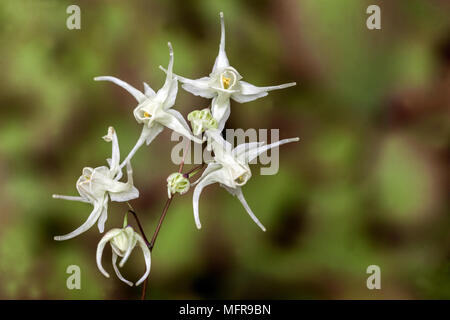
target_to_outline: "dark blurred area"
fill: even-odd
[[[129,287],[115,277],[105,278],[95,266],[95,249],[101,237],[96,227],[72,240],[57,243],[52,237],[75,230],[86,219],[92,208],[87,204],[51,199],[53,193],[76,195],[75,183],[84,167],[105,165],[111,149],[101,138],[111,124],[118,133],[122,156],[129,151],[141,132],[131,112],[137,103],[126,91],[112,84],[93,82],[94,76],[113,75],[142,90],[142,81],[159,90],[166,75],[157,67],[168,63],[167,41],[173,44],[175,57],[174,72],[196,79],[209,74],[217,54],[220,35],[219,11],[225,12],[228,59],[249,83],[264,86],[296,81],[297,87],[272,92],[266,97],[243,105],[233,102],[227,128],[280,128],[280,138],[300,136],[300,142],[280,147],[280,171],[274,176],[261,176],[258,164],[252,167],[253,176],[243,189],[247,202],[268,230],[263,234],[248,216],[239,202],[216,184],[205,188],[200,199],[201,231],[195,227],[192,211],[192,191],[176,200],[170,208],[153,251],[148,295],[149,299],[450,299],[450,250],[448,184],[450,81],[450,1],[429,0],[369,1],[363,0],[163,1],[20,1],[4,0],[0,2],[0,242],[0,299],[137,299],[141,288]],[[146,232],[152,234],[167,197],[166,177],[179,168],[170,159],[171,148],[178,142],[172,142],[167,128],[149,147],[142,148],[133,159],[135,183],[142,197],[131,202],[143,221]],[[180,88],[175,108],[186,117],[191,110],[207,107],[209,101],[189,94]],[[136,281],[144,271],[143,259],[137,249],[123,269],[126,278]],[[121,227],[126,203],[111,203],[106,229]],[[371,3],[381,6],[381,30],[366,29],[366,9]],[[66,29],[67,7],[73,3],[81,7],[81,30]],[[74,264],[81,267],[81,290],[66,289],[67,267]],[[381,269],[381,290],[367,290],[367,266],[378,265]],[[103,266],[113,274],[108,248]]]

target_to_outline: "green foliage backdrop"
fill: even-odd
[[[380,299],[450,298],[450,246],[447,184],[450,92],[450,30],[448,1],[411,0],[393,1],[333,0],[229,1],[207,0],[185,1],[75,1],[81,8],[81,30],[66,29],[66,9],[73,1],[2,0],[0,8],[0,299],[71,299],[138,298],[141,289],[127,286],[114,277],[106,280],[95,265],[95,247],[101,236],[95,228],[72,240],[55,243],[52,236],[67,233],[83,222],[91,210],[88,205],[51,199],[52,193],[75,194],[75,182],[84,166],[101,166],[110,154],[110,145],[100,140],[109,125],[116,127],[123,155],[133,146],[141,130],[131,113],[136,101],[116,85],[93,82],[94,75],[114,75],[140,88],[143,80],[158,89],[166,77],[157,67],[168,63],[167,41],[174,45],[175,72],[195,79],[210,72],[219,42],[219,10],[225,13],[228,58],[246,80],[259,86],[297,81],[296,87],[270,93],[269,97],[244,104],[233,103],[228,128],[280,128],[280,138],[300,136],[301,142],[280,147],[280,170],[275,176],[259,176],[259,166],[253,166],[253,177],[243,189],[251,208],[269,230],[261,232],[236,200],[216,185],[206,188],[199,203],[203,229],[196,230],[192,213],[191,192],[175,201],[168,214],[153,252],[148,297],[154,299],[179,298]],[[134,159],[135,185],[141,190],[141,198],[132,202],[149,233],[153,232],[167,195],[164,179],[177,168],[170,160],[170,134],[167,130],[149,146],[140,150]],[[176,106],[185,116],[192,110],[207,107],[207,101],[180,90]],[[366,6],[379,3],[382,11],[382,30],[369,31],[366,27]],[[82,290],[66,289],[66,267],[74,263],[82,267]],[[382,291],[366,289],[366,268],[373,264],[382,267]],[[144,269],[141,255],[134,254],[123,272],[129,279],[137,279]],[[120,225],[127,205],[118,202],[110,207],[107,229]]]

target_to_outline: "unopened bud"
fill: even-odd
[[[180,196],[188,191],[190,187],[190,183],[188,179],[181,173],[176,172],[178,173],[172,173],[167,179],[168,196],[170,199],[172,195],[176,193],[180,193]]]

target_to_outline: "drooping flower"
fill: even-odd
[[[119,267],[123,267],[134,248],[138,245],[141,247],[145,260],[146,270],[143,276],[137,281],[135,285],[138,286],[147,278],[150,272],[151,262],[151,254],[149,249],[142,236],[135,232],[131,226],[125,226],[122,229],[116,228],[109,231],[105,234],[98,244],[96,256],[97,265],[102,274],[109,278],[109,274],[104,269],[101,261],[103,252],[105,245],[109,242],[112,249],[112,264],[115,272],[119,279],[129,285],[133,286],[132,282],[125,279],[121,274],[117,265],[118,256],[122,258],[119,264]]]
[[[117,135],[113,127],[109,127],[108,134],[102,138],[108,142],[112,142],[112,157],[107,160],[109,167],[103,166],[94,168],[88,167],[83,168],[82,174],[75,184],[80,196],[75,196],[53,195],[53,198],[84,202],[92,204],[94,207],[88,218],[79,228],[68,234],[61,236],[55,236],[54,240],[65,240],[73,238],[86,231],[90,228],[97,222],[100,233],[104,232],[104,225],[107,219],[108,200],[119,202],[128,201],[139,197],[139,191],[133,186],[133,174],[131,164],[127,161],[127,176],[128,180],[126,183],[118,181],[122,175],[122,171],[120,167],[120,153]]]
[[[109,76],[104,76],[93,78],[97,81],[110,81],[118,85],[128,91],[138,102],[138,106],[134,109],[133,113],[137,122],[144,125],[141,135],[136,144],[122,164],[121,167],[126,163],[145,142],[148,146],[158,134],[166,127],[198,143],[202,143],[201,140],[193,136],[189,127],[186,121],[180,113],[172,108],[176,99],[178,88],[178,83],[177,78],[173,73],[173,50],[171,44],[168,43],[170,54],[170,59],[165,82],[162,88],[156,93],[149,85],[144,82],[144,86],[145,92],[143,93],[127,83],[117,78]]]
[[[206,130],[215,130],[218,128],[218,124],[216,120],[212,116],[211,112],[209,108],[204,108],[206,109],[199,110],[195,110],[189,113],[187,118],[191,123],[191,127],[192,125],[194,135],[198,135],[205,131]]]
[[[199,217],[199,197],[204,187],[214,183],[218,183],[233,195],[237,197],[255,223],[265,232],[265,228],[249,207],[242,192],[242,188],[251,177],[251,172],[248,163],[257,157],[262,153],[268,150],[287,143],[298,141],[300,138],[295,138],[285,139],[265,146],[263,142],[256,142],[240,144],[236,148],[232,149],[231,144],[223,139],[220,135],[214,135],[211,140],[210,144],[214,152],[214,157],[205,170],[202,175],[193,185],[196,185],[193,195],[193,210],[195,222],[198,229],[200,229],[201,225]]]
[[[237,70],[230,65],[225,50],[225,29],[223,12],[220,13],[221,25],[221,37],[218,56],[216,58],[212,71],[209,76],[193,80],[177,75],[178,80],[183,83],[182,88],[195,95],[203,97],[208,99],[212,99],[212,114],[218,123],[218,130],[222,131],[224,125],[230,114],[230,98],[239,103],[249,102],[268,95],[269,91],[281,89],[296,85],[296,82],[273,86],[258,87],[242,80],[242,77]],[[170,70],[167,72],[164,68],[160,68],[170,74]]]
[[[167,182],[168,196],[170,199],[173,194],[178,193],[181,195],[185,194],[189,189],[190,188],[190,184],[189,180],[185,177],[184,177],[182,173],[176,172],[177,173],[173,173],[167,178]]]

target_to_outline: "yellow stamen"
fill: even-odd
[[[240,176],[236,179],[238,183],[243,183],[244,182],[244,178],[242,174],[241,176]]]
[[[232,79],[224,76],[222,76],[222,81],[224,89],[228,89],[230,85],[231,80]]]
[[[150,118],[151,116],[148,112],[144,112],[144,117],[146,118]]]

